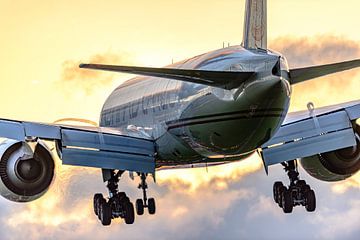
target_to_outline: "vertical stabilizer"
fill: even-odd
[[[267,0],[246,0],[245,16],[244,29],[243,41],[242,46],[248,49],[267,49]]]

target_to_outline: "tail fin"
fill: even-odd
[[[244,48],[249,49],[267,49],[267,0],[246,0],[245,17],[244,27],[243,42],[242,44]]]

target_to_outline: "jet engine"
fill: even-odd
[[[37,199],[46,193],[54,177],[54,170],[55,166],[54,159],[50,151],[45,144],[45,143],[39,140],[34,142],[23,142],[8,139],[0,144],[0,194],[7,199],[16,202],[29,202]]]
[[[357,143],[357,145],[355,146],[321,154],[301,159],[301,164],[306,171],[308,173],[315,178],[319,179],[319,180],[331,182],[344,180],[350,177],[359,171],[360,167],[360,126],[355,124],[355,128]]]

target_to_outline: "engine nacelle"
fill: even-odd
[[[46,193],[54,177],[55,163],[51,152],[47,147],[44,142],[40,141],[30,143],[12,140],[6,140],[0,144],[0,194],[7,199],[16,202],[29,202],[37,199]]]
[[[309,157],[301,159],[301,164],[306,171],[308,173],[315,178],[325,181],[331,182],[344,180],[350,177],[359,171],[360,167],[360,141],[359,137],[360,131],[360,126],[355,127],[357,134],[357,144],[356,146],[338,150],[336,151],[324,153]]]

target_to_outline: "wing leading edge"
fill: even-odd
[[[223,71],[216,71],[200,70],[186,69],[164,68],[154,68],[144,67],[126,66],[106,65],[98,64],[80,64],[79,67],[88,69],[109,71],[126,73],[140,75],[148,76],[165,78],[206,85],[225,89],[230,90],[238,87],[252,76],[255,72],[245,72]]]

